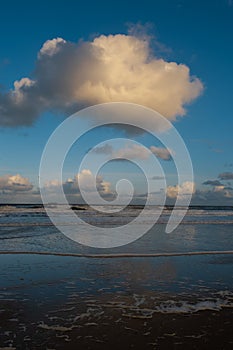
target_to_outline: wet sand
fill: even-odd
[[[220,278],[225,270],[226,279],[231,278],[232,259],[222,259],[214,277],[222,291],[213,296],[210,277],[208,282],[199,279],[201,272],[189,281],[187,270],[179,271],[180,257],[169,258],[127,259],[106,261],[91,259],[37,256],[27,255],[0,257],[1,267],[0,285],[1,289],[0,312],[0,349],[44,350],[59,349],[201,349],[233,349],[233,295]],[[200,261],[198,257],[186,257],[187,265],[193,268],[189,273],[198,270]],[[209,256],[201,266],[208,273],[207,267],[212,268],[217,266],[215,260]]]
[[[51,314],[49,309],[43,310],[45,314],[50,314],[50,321],[46,323],[38,322],[34,309],[21,304],[9,302],[5,302],[0,305],[6,310],[1,315],[0,324],[3,332],[1,336],[1,345],[0,349],[9,347],[9,349],[73,349],[168,349],[233,349],[233,343],[232,325],[233,315],[233,309],[227,309],[216,312],[210,311],[203,311],[190,315],[170,314],[166,315],[157,313],[150,318],[144,317],[129,317],[123,316],[121,310],[112,308],[104,311],[104,315],[87,315],[80,319],[70,326],[68,321],[63,318],[69,318],[69,310]],[[21,310],[15,319],[15,309]]]

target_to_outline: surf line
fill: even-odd
[[[142,258],[165,257],[172,257],[187,256],[210,255],[228,255],[233,254],[233,250],[226,251],[204,251],[182,252],[175,252],[153,253],[126,253],[104,254],[93,254],[71,253],[54,252],[26,251],[0,251],[0,255],[39,255],[54,256],[71,257],[88,258],[92,258],[96,259],[100,258],[104,259],[113,258]]]

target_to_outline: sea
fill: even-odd
[[[95,248],[83,245],[68,238],[54,226],[42,205],[34,204],[0,205],[0,313],[2,326],[0,348],[35,349],[40,348],[69,349],[68,344],[78,340],[76,329],[93,329],[101,323],[107,326],[124,324],[125,332],[132,332],[133,327],[125,324],[125,320],[139,320],[144,328],[144,333],[148,335],[148,347],[157,348],[159,340],[151,340],[152,329],[148,322],[158,315],[182,315],[188,318],[203,312],[210,312],[215,317],[223,310],[233,310],[233,206],[190,206],[182,221],[172,233],[166,233],[166,226],[172,211],[182,209],[165,206],[158,220],[146,234],[131,243],[113,248]],[[126,225],[139,215],[143,208],[139,206],[130,206],[119,212],[104,213],[103,208],[99,211],[83,205],[71,207],[74,212],[84,221],[94,226],[108,228]],[[98,348],[96,344],[108,338],[109,331],[105,330],[101,334],[90,331],[86,348]],[[63,206],[53,204],[53,208],[59,215],[63,212],[65,223],[69,224],[69,216]],[[194,338],[199,336],[208,337],[208,331],[204,328],[197,334],[190,333]],[[144,220],[153,220],[150,207]],[[176,332],[167,332],[165,338],[176,337]],[[182,337],[177,332],[177,344],[182,344]],[[80,338],[88,336],[80,333]]]

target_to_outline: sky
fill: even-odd
[[[110,201],[115,195],[117,181],[123,178],[131,181],[134,187],[135,203],[140,203],[148,194],[146,178],[154,179],[154,192],[149,194],[158,196],[165,191],[168,201],[173,201],[178,197],[184,198],[192,194],[192,204],[233,205],[233,136],[233,81],[232,77],[233,47],[233,0],[198,1],[185,0],[123,1],[60,1],[45,2],[14,1],[1,3],[0,23],[0,203],[40,202],[39,184],[38,180],[41,155],[51,134],[68,116],[86,107],[108,102],[118,102],[133,103],[147,107],[160,113],[174,126],[184,140],[193,164],[194,180],[178,183],[174,152],[148,133],[124,127],[101,127],[88,133],[72,146],[64,163],[62,183],[65,192],[72,202],[81,202],[80,185],[88,192],[92,192],[94,179],[100,195]],[[56,192],[60,183],[55,174],[51,174],[43,186],[53,194],[56,202]],[[166,188],[161,188],[162,175],[153,172],[154,155],[160,163],[166,178]],[[80,163],[89,150],[94,148],[87,168],[79,169]],[[92,167],[105,163],[95,180]],[[126,138],[134,141],[111,142],[107,139]],[[146,175],[135,165],[135,161],[147,170]],[[108,116],[108,121],[114,123],[114,116]]]

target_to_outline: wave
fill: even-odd
[[[98,314],[106,309],[116,309],[121,310],[121,316],[136,319],[148,319],[152,318],[154,314],[158,313],[167,314],[190,314],[203,311],[219,311],[225,308],[233,308],[233,293],[228,290],[221,290],[213,293],[206,297],[203,297],[195,295],[195,297],[190,295],[187,300],[183,295],[176,295],[176,297],[170,296],[168,300],[166,296],[160,295],[159,299],[165,297],[167,300],[155,300],[154,298],[144,294],[140,295],[133,294],[133,300],[114,300],[102,303],[99,299],[87,300],[87,305],[90,309]],[[82,317],[86,317],[89,313],[85,313]],[[79,318],[82,318],[80,314]]]
[[[153,253],[120,253],[98,254],[94,254],[72,253],[53,252],[35,251],[0,251],[0,255],[27,255],[39,255],[58,256],[68,257],[91,258],[106,258],[104,259],[111,258],[134,258],[167,257],[172,257],[187,256],[210,255],[229,255],[233,254],[233,250],[221,251],[217,251],[211,250],[213,251],[202,251],[180,252],[175,252]]]
[[[14,223],[16,222],[12,223],[4,223],[0,224],[0,227],[29,227],[33,226],[31,227],[37,226],[41,227],[46,226],[54,226],[54,224],[50,222],[51,223],[30,223],[18,222]]]
[[[196,303],[195,304],[184,301],[179,301],[179,303],[177,303],[172,301],[168,301],[160,304],[155,310],[155,312],[166,313],[164,314],[177,313],[191,313],[210,310],[211,311],[219,311],[223,309],[224,308],[228,307],[232,308],[233,307],[233,303],[229,300],[223,299],[218,299],[216,300],[208,300],[200,301]]]
[[[148,319],[152,318],[153,314],[157,313],[168,314],[187,314],[194,313],[202,311],[219,311],[225,308],[233,308],[233,299],[231,294],[230,296],[218,297],[213,298],[205,300],[200,300],[195,302],[191,302],[183,300],[168,300],[158,303],[158,304],[148,308],[142,307],[138,307],[125,305],[121,303],[107,304],[102,304],[98,303],[98,307],[105,308],[115,308],[123,310],[122,316],[130,318]]]
[[[0,211],[4,211],[2,212],[9,211],[13,211],[17,210],[17,207],[12,205],[0,205]]]
[[[178,225],[233,225],[233,220],[216,220],[200,221],[194,220],[190,221],[190,220],[186,221],[184,220]],[[42,223],[36,222],[33,223],[29,222],[6,222],[0,224],[0,227],[33,227],[35,226],[40,227],[45,227],[54,226],[54,224],[50,222],[46,223]],[[84,218],[81,218],[85,221],[92,225],[96,225],[100,224],[107,225],[107,224],[112,225],[121,225],[125,223],[128,223],[129,219],[124,221],[123,219],[115,221],[111,220],[104,220],[101,222],[98,220],[84,220]],[[74,223],[64,222],[65,223],[60,223],[61,226],[76,226],[77,224],[78,223]],[[167,220],[159,220],[159,221],[154,224],[156,225],[163,225],[167,224]],[[145,220],[140,223],[136,223],[138,224],[142,224],[143,225],[149,221]]]
[[[215,205],[190,205],[189,207],[183,206],[165,205],[163,206],[157,205],[146,206],[146,210],[147,209],[154,208],[158,208],[158,210],[163,209],[167,211],[177,210],[177,211],[186,209],[190,211],[204,212],[205,211],[233,211],[233,206]],[[9,209],[9,210],[14,209],[44,209],[44,204],[22,204],[0,203],[0,210]],[[117,208],[125,210],[141,210],[145,208],[145,205],[129,205],[125,207],[119,206],[114,206],[110,203],[104,206],[100,205],[95,205],[95,207],[101,210],[107,208],[113,208],[117,209]],[[68,206],[63,204],[52,203],[46,205],[46,207],[55,208],[63,208]],[[96,210],[86,204],[70,204],[70,206],[79,206],[85,209],[92,210],[90,211]]]
[[[193,303],[181,300],[177,301],[172,300],[168,300],[157,305],[152,308],[144,308],[126,307],[130,310],[122,314],[122,316],[132,318],[152,318],[154,313],[171,314],[185,314],[194,313],[202,311],[219,311],[225,308],[233,308],[232,298],[228,298],[222,299],[223,298],[218,298],[214,300],[208,300],[198,301],[195,303]],[[119,305],[115,305],[111,308],[120,308],[124,309],[124,304],[123,306]],[[103,307],[108,305],[98,305]]]

